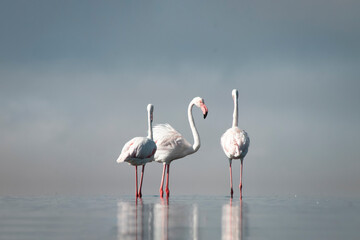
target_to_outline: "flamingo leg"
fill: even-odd
[[[136,194],[135,195],[137,200],[138,194],[138,178],[137,174],[138,170],[137,172],[137,166],[135,166],[135,178],[136,188],[135,186],[136,190]]]
[[[167,164],[167,175],[166,186],[166,190],[165,188],[167,198],[168,198],[170,194],[169,187],[169,172],[170,164]]]
[[[163,187],[165,174],[166,166],[165,162],[163,165],[163,170],[161,182],[160,188],[159,190],[161,199],[163,196]]]
[[[240,159],[241,163],[240,168],[240,182],[239,186],[240,194],[240,199],[242,199],[242,179],[243,165],[243,159]]]
[[[233,188],[232,173],[232,159],[229,159],[229,163],[230,177],[230,185],[231,191],[230,193],[232,199],[233,197]]]
[[[142,167],[142,169],[140,183],[138,195],[139,198],[143,197],[142,196],[141,190],[142,190],[143,177],[144,173],[145,163]]]

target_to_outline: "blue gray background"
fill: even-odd
[[[154,103],[154,123],[169,123],[179,131],[192,143],[192,138],[187,119],[187,106],[193,97],[202,96],[209,109],[208,119],[203,120],[200,109],[194,108],[193,113],[201,138],[202,146],[197,153],[171,163],[170,191],[174,194],[229,194],[228,162],[220,146],[220,135],[231,126],[233,106],[231,90],[236,87],[239,91],[239,126],[247,131],[251,139],[250,149],[244,163],[244,195],[296,195],[359,196],[360,170],[360,63],[360,1],[315,0],[195,1],[73,1],[1,0],[0,6],[0,195],[51,195],[134,194],[134,168],[125,164],[120,165],[115,162],[125,142],[133,137],[147,135],[146,104]],[[150,163],[146,168],[143,194],[158,194],[162,164]],[[239,165],[238,160],[234,165],[234,185],[238,185]]]

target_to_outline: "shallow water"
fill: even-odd
[[[232,239],[360,239],[360,199],[336,199],[261,197],[246,197],[241,201],[235,198],[232,201],[229,197],[213,196],[171,196],[169,200],[161,199],[157,196],[144,196],[142,200],[135,201],[134,197],[126,196],[120,198],[110,197],[52,197],[24,198],[4,197],[0,198],[0,239],[88,239]]]

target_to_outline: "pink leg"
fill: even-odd
[[[240,182],[239,186],[240,192],[240,199],[242,199],[242,178],[243,164],[243,159],[240,159],[241,163],[240,168]]]
[[[166,188],[166,194],[167,198],[168,198],[170,194],[169,187],[169,172],[170,164],[167,164],[167,173]]]
[[[231,193],[231,198],[233,198],[233,186],[232,181],[233,183],[232,178],[232,167],[231,169],[232,163],[232,159],[229,159],[229,164],[230,168],[229,166],[230,174],[230,185],[231,191],[230,195]]]
[[[140,183],[138,197],[141,198],[142,196],[141,190],[142,190],[143,177],[144,173],[145,163],[142,167],[142,170]]]
[[[136,184],[136,200],[138,196],[138,181],[137,170],[137,166],[135,166],[135,174],[136,182],[135,180]]]
[[[164,178],[165,174],[166,164],[163,164],[163,170],[161,182],[160,189],[159,190],[161,199],[163,196],[163,188]]]

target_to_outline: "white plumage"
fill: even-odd
[[[118,163],[125,162],[135,166],[136,186],[136,196],[141,198],[142,194],[141,192],[144,172],[145,164],[154,160],[154,155],[157,149],[156,143],[152,140],[153,138],[152,126],[153,116],[153,105],[149,104],[147,108],[148,114],[148,137],[136,137],[127,142],[122,149],[121,153],[117,160]],[[137,166],[142,165],[142,171],[139,189],[138,193],[137,172]]]
[[[238,92],[235,88],[232,92],[233,102],[234,100],[234,105],[233,120],[232,127],[230,128],[222,135],[220,143],[226,156],[227,156],[229,160],[230,170],[230,179],[231,197],[233,197],[232,176],[232,171],[231,167],[233,159],[240,159],[241,163],[240,170],[240,182],[239,186],[240,192],[240,198],[242,198],[242,178],[243,160],[247,154],[250,142],[250,139],[248,135],[245,131],[238,128]]]
[[[242,159],[246,156],[248,149],[250,141],[250,140],[247,133],[243,130],[242,130],[237,127],[234,127],[230,128],[222,135],[221,140],[221,145],[226,155],[229,159]]]
[[[188,118],[194,139],[194,144],[192,145],[178,132],[174,128],[168,124],[159,124],[154,127],[154,140],[157,146],[157,150],[155,154],[155,161],[159,162],[164,164],[162,178],[160,188],[160,195],[162,198],[163,192],[163,187],[165,172],[167,167],[167,174],[166,189],[167,197],[169,197],[169,190],[168,186],[169,180],[169,171],[170,163],[174,160],[184,157],[188,155],[196,152],[200,147],[200,138],[195,125],[192,113],[192,108],[194,105],[198,107],[202,110],[204,118],[206,118],[208,111],[203,99],[199,97],[195,97],[190,103],[188,107]]]
[[[155,154],[155,161],[168,164],[172,161],[183,157],[189,154],[188,152],[192,149],[192,145],[178,132],[171,126],[168,124],[160,124],[155,126],[154,127],[154,137],[157,146],[157,150]]]
[[[129,141],[125,144],[119,157],[117,160],[118,163],[125,162],[135,166],[136,165],[141,165],[145,164],[154,160],[154,154],[156,150],[156,145],[154,141],[146,137],[135,137]]]

